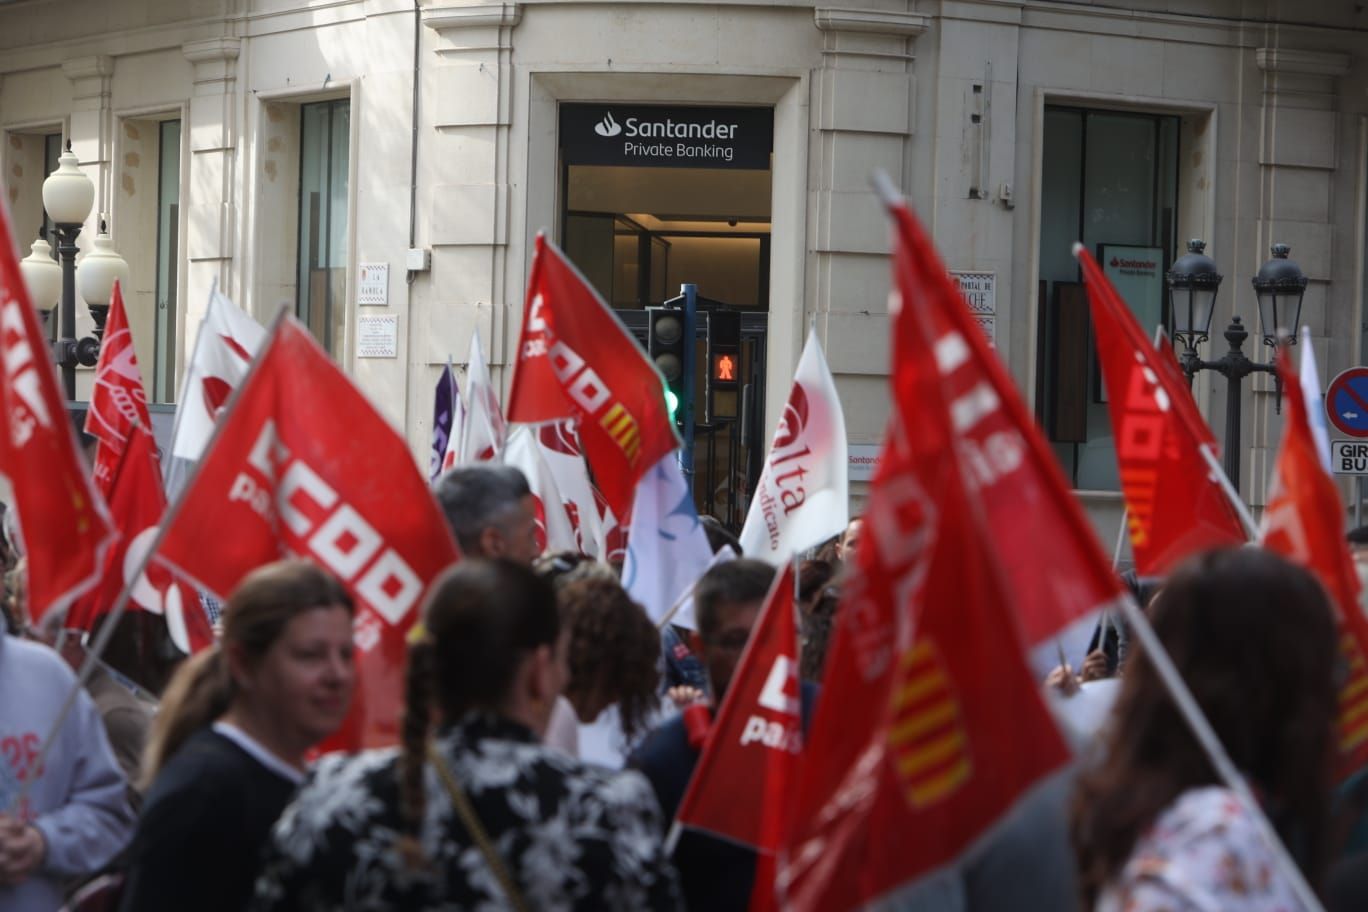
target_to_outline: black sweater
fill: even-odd
[[[121,906],[122,912],[146,912],[158,910],[242,910],[250,898],[262,850],[272,827],[294,793],[296,785],[261,764],[231,740],[207,728],[191,736],[161,771],[147,795],[130,850],[129,868]]]

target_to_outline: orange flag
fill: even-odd
[[[1129,309],[1089,252],[1080,245],[1074,248],[1086,281],[1099,357],[1108,392],[1108,402],[1131,542],[1137,571],[1146,576],[1164,575],[1187,557],[1210,548],[1241,545],[1249,538],[1222,484],[1213,460],[1203,456],[1202,449],[1214,455],[1215,439],[1198,413],[1186,386],[1150,342]]]
[[[1360,583],[1345,538],[1344,506],[1338,489],[1321,464],[1310,429],[1299,379],[1284,345],[1277,354],[1277,369],[1282,382],[1285,414],[1283,435],[1262,523],[1261,545],[1312,571],[1325,588],[1338,614],[1342,652],[1348,662],[1349,676],[1341,692],[1339,723],[1339,774],[1348,775],[1368,762],[1368,651],[1368,621],[1359,607]]]

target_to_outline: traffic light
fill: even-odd
[[[666,383],[666,400],[672,420],[679,424],[683,421],[681,406],[691,391],[686,389],[685,376],[685,315],[682,310],[651,306],[648,311],[648,353]]]
[[[710,312],[708,345],[709,359],[709,389],[735,390],[739,379],[740,335],[740,311],[718,309]]]

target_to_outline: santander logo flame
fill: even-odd
[[[622,132],[622,126],[616,122],[611,113],[605,113],[603,120],[596,125],[594,129],[597,134],[603,137],[609,138],[617,136]]]

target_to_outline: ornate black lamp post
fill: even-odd
[[[21,262],[21,269],[33,303],[47,322],[60,294],[59,338],[54,344],[54,359],[62,369],[65,394],[68,400],[75,399],[75,370],[77,365],[92,366],[96,364],[114,280],[119,279],[126,287],[129,275],[128,265],[114,251],[103,220],[91,250],[82,261],[79,278],[81,294],[96,324],[94,337],[76,338],[77,239],[94,203],[94,185],[82,171],[69,141],[59,160],[59,167],[43,183],[44,207],[53,224],[59,266],[52,259],[52,250],[43,231],[33,245],[31,254]]]
[[[1183,344],[1179,359],[1190,385],[1195,375],[1205,369],[1219,373],[1227,379],[1227,394],[1224,469],[1234,489],[1239,491],[1241,411],[1240,384],[1247,375],[1258,373],[1276,374],[1274,365],[1251,361],[1241,349],[1249,334],[1236,314],[1223,334],[1230,348],[1222,357],[1214,361],[1201,360],[1196,347],[1208,339],[1216,295],[1222,280],[1214,262],[1204,254],[1205,242],[1195,239],[1189,242],[1189,252],[1174,263],[1167,275],[1171,308],[1171,327],[1174,340]],[[1281,334],[1286,334],[1290,343],[1296,343],[1301,305],[1307,279],[1289,256],[1290,246],[1276,243],[1272,248],[1273,258],[1262,266],[1252,282],[1257,297],[1263,344],[1271,347],[1277,345]],[[1277,401],[1280,409],[1281,385],[1277,385]]]

